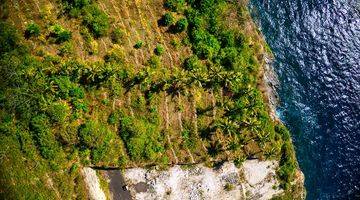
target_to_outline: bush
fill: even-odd
[[[284,143],[282,147],[281,152],[282,153],[280,162],[278,172],[277,172],[279,176],[282,181],[281,188],[282,186],[285,190],[289,186],[289,182],[290,184],[294,179],[295,175],[296,165],[294,151],[292,147],[292,144],[288,141]]]
[[[235,69],[236,62],[239,54],[236,48],[232,47],[222,48],[221,50],[218,57],[220,60],[221,65],[225,67],[226,69],[233,70]]]
[[[112,63],[124,63],[125,59],[125,56],[123,50],[119,48],[115,48],[113,49],[105,55],[104,60],[105,62]]]
[[[161,61],[159,57],[157,56],[151,56],[147,62],[146,65],[154,69],[159,68],[161,65]]]
[[[290,140],[290,133],[284,125],[280,123],[279,123],[275,125],[275,132],[279,134],[280,134],[280,135],[284,141],[286,141]]]
[[[35,23],[31,23],[27,25],[25,32],[25,37],[28,38],[32,36],[35,36],[36,37],[40,35],[40,29],[39,25],[38,25]]]
[[[89,5],[84,8],[84,23],[89,29],[94,36],[94,37],[98,38],[106,35],[110,26],[108,16],[101,10],[95,5]]]
[[[134,48],[138,49],[142,47],[143,45],[143,40],[142,42],[141,40],[137,42],[134,46]]]
[[[79,128],[79,137],[82,144],[83,145],[88,148],[92,149],[93,148],[98,148],[102,146],[107,136],[112,134],[110,130],[104,125],[100,124],[99,122],[90,120],[84,124]]]
[[[62,102],[57,102],[59,103],[53,103],[48,110],[48,113],[50,117],[53,122],[62,123],[64,123],[67,117],[69,116],[70,108],[66,103]]]
[[[231,31],[225,31],[227,32],[222,32],[219,37],[219,41],[220,41],[222,47],[231,47],[235,46],[235,37],[233,32]]]
[[[203,30],[194,30],[193,32],[192,30],[191,38],[194,44],[193,49],[196,55],[200,58],[211,58],[217,54],[221,47],[219,42],[216,38],[216,37],[209,33]]]
[[[231,191],[236,187],[234,185],[230,183],[226,183],[224,187],[225,190],[227,191]]]
[[[186,18],[182,18],[176,22],[175,27],[175,32],[179,33],[182,32],[187,29],[188,25],[188,22]]]
[[[184,68],[187,70],[191,70],[189,71],[196,69],[198,69],[202,67],[202,65],[197,56],[192,56],[188,58],[187,58],[184,63]]]
[[[18,45],[19,36],[18,35],[16,29],[12,26],[11,26],[4,22],[0,22],[0,54],[14,50]]]
[[[117,44],[121,44],[123,43],[125,38],[125,34],[124,31],[119,28],[115,28],[112,33],[111,35],[111,39],[113,43]]]
[[[143,160],[156,160],[158,153],[163,152],[164,150],[163,146],[161,146],[159,142],[161,135],[158,129],[159,128],[157,124],[151,123],[144,119],[136,119],[132,117],[123,117],[121,120],[121,136],[124,141],[129,154],[131,159],[136,161]]]
[[[58,55],[62,56],[69,55],[73,53],[73,45],[69,42],[64,43],[61,47],[60,47]]]
[[[155,49],[154,52],[155,54],[159,56],[163,54],[164,50],[164,47],[162,45],[158,44]]]
[[[175,19],[174,18],[172,14],[171,13],[167,13],[165,14],[164,14],[161,20],[161,24],[165,26],[169,26],[173,24]]]
[[[174,12],[181,11],[182,11],[185,5],[185,0],[166,0],[164,4],[164,6]]]
[[[65,29],[60,25],[57,24],[50,27],[50,36],[54,37],[56,41],[56,43],[61,43],[70,40],[72,35],[71,32]]]
[[[51,130],[48,118],[44,115],[39,115],[34,117],[31,121],[31,129],[35,134],[35,139],[39,148],[41,155],[46,159],[54,160],[57,156],[60,150],[60,148],[54,136],[51,132]]]

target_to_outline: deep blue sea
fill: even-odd
[[[278,107],[278,114],[292,132],[298,160],[306,179],[307,199],[360,199],[360,0],[251,0],[250,6],[254,18],[259,24],[275,56],[274,68],[278,75],[281,84],[278,90],[282,104]]]

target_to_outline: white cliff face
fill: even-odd
[[[177,165],[172,167],[165,171],[153,170],[148,170],[141,168],[126,169],[124,174],[124,178],[133,197],[138,200],[164,199],[179,200],[192,199],[221,200],[248,199],[269,199],[275,195],[279,194],[283,191],[278,189],[278,183],[275,177],[275,170],[278,163],[275,161],[269,161],[249,160],[244,162],[243,167],[238,168],[231,162],[226,162],[218,169],[208,168],[201,164],[195,165],[190,168],[184,169]]]
[[[91,168],[87,167],[84,167],[81,172],[82,172],[87,188],[89,192],[89,198],[92,200],[106,200],[106,197],[104,192],[101,188],[100,185],[99,180],[96,174],[96,171]]]

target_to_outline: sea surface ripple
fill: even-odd
[[[281,85],[278,90],[281,100],[281,104],[278,109],[278,114],[292,131],[298,159],[301,168],[305,175],[308,194],[307,199],[360,199],[360,0],[251,0],[250,7],[254,19],[258,22],[267,41],[275,54],[275,62],[274,67],[279,77]]]

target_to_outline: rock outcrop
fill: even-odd
[[[85,182],[89,193],[89,198],[92,200],[106,200],[106,197],[104,191],[101,189],[99,180],[96,174],[96,171],[91,168],[87,167],[84,167],[81,172],[84,177]]]
[[[270,199],[275,195],[279,194],[283,191],[278,188],[278,182],[275,176],[275,171],[278,163],[274,161],[246,160],[241,168],[237,168],[232,162],[226,162],[216,169],[206,167],[202,164],[193,165],[184,167],[184,166],[175,165],[167,170],[163,171],[153,169],[149,170],[141,168],[134,168],[125,170],[124,177],[128,187],[133,197],[138,200],[165,199],[183,200],[184,199],[212,199],[216,200],[221,199],[227,200],[240,199]]]

